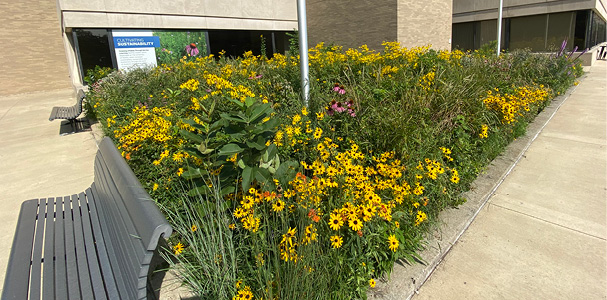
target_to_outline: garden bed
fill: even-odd
[[[581,66],[560,53],[549,57],[519,51],[495,57],[490,51],[462,52],[433,51],[427,47],[404,49],[396,43],[384,43],[385,51],[375,52],[365,46],[355,49],[319,45],[310,50],[311,94],[308,109],[300,104],[298,57],[277,55],[270,59],[246,53],[241,58],[185,57],[178,63],[124,73],[114,72],[93,85],[87,99],[89,112],[97,115],[107,136],[112,137],[144,186],[163,207],[178,233],[170,242],[173,252],[166,258],[176,266],[185,283],[204,298],[331,299],[366,298],[367,290],[391,271],[396,259],[415,263],[426,233],[437,224],[440,211],[466,202],[462,196],[476,177],[510,142],[525,132],[527,124],[555,97],[568,89],[582,72]]]

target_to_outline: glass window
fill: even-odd
[[[465,23],[457,23],[453,24],[452,29],[452,49],[469,50],[475,50],[474,27],[474,22],[467,22]]]
[[[554,51],[560,49],[561,45],[564,40],[568,41],[566,50],[571,51],[575,44],[574,40],[575,12],[565,12],[563,13],[548,14],[548,21],[547,42],[546,40],[547,49],[545,50]]]
[[[110,46],[108,36],[108,30],[104,29],[73,29],[73,34],[77,47],[77,54],[79,59],[82,78],[86,75],[87,70],[93,69],[97,66],[113,68],[112,58],[110,50]]]
[[[544,51],[546,47],[546,39],[547,15],[533,15],[535,16],[530,16],[511,18],[510,25],[510,39],[509,43],[510,49],[519,49],[528,48],[534,51]]]

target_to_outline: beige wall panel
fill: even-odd
[[[115,13],[95,12],[63,12],[64,27],[69,28],[128,28],[179,29],[226,29],[259,30],[273,30],[290,31],[297,27],[297,21],[276,21],[271,19],[267,20],[227,18],[188,16],[156,15],[146,15]]]
[[[2,48],[0,55],[0,65],[2,69],[0,73],[0,96],[14,94],[47,90],[51,90],[71,87],[67,62],[63,44],[61,28],[55,1],[0,1],[0,17],[3,27],[0,33],[0,44]]]
[[[452,0],[428,0],[424,1],[412,0],[398,0],[398,40],[405,47],[413,47],[431,44],[434,49],[451,49],[452,19]]]
[[[215,17],[238,18],[289,20],[296,21],[296,1],[284,0],[180,0],[167,1],[165,0],[149,0],[144,2],[133,0],[105,0],[101,1],[81,0],[58,0],[62,11],[87,12],[100,12],[117,13],[143,15],[147,14],[170,15],[203,16]]]
[[[397,0],[336,0],[332,1],[316,0],[308,0],[307,5],[307,15],[309,44],[310,48],[320,42],[339,44],[347,48],[360,46],[365,43],[372,49],[384,49],[380,44],[384,41],[395,41],[397,37]]]

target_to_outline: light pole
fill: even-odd
[[[497,41],[497,51],[496,55],[499,57],[501,49],[501,40],[502,22],[503,2],[503,0],[500,0],[498,12],[498,16]]]
[[[309,101],[309,93],[310,85],[309,76],[308,53],[308,44],[306,8],[305,0],[297,0],[298,19],[299,35],[300,68],[302,93],[304,106],[308,109]]]

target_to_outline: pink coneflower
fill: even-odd
[[[195,43],[191,43],[185,47],[186,53],[191,56],[195,56],[199,54],[199,51],[196,44]]]

